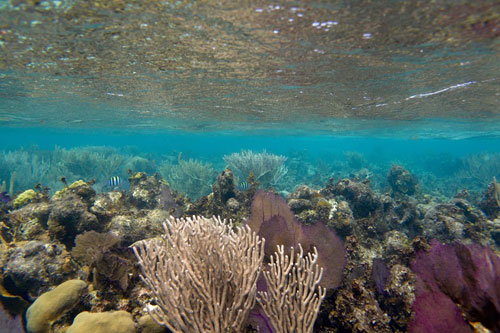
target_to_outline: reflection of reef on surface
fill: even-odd
[[[54,9],[50,2],[30,1],[12,1],[0,10],[5,19],[0,27],[0,67],[5,94],[15,100],[27,97],[42,98],[54,96],[78,100],[89,108],[102,110],[101,103],[109,105],[107,112],[123,107],[121,117],[139,120],[167,118],[268,123],[290,119],[292,114],[299,119],[321,118],[379,117],[394,119],[410,119],[442,116],[473,117],[490,116],[496,112],[495,88],[487,83],[496,70],[494,58],[500,26],[497,4],[437,1],[427,5],[412,1],[374,1],[354,3],[340,1],[328,4],[307,3],[297,7],[284,3],[214,1],[202,2],[178,1],[174,3],[149,1],[127,3],[122,1],[73,1]],[[482,86],[470,85],[458,98],[450,91],[453,108],[448,106],[444,94],[438,108],[424,107],[427,102],[418,96],[461,84],[464,76]],[[44,123],[60,124],[62,119],[54,117],[51,109],[44,113]],[[480,110],[473,106],[478,101],[484,107]],[[95,112],[95,117],[102,120],[102,112]],[[394,85],[402,74],[405,78]],[[464,73],[457,77],[449,73]]]

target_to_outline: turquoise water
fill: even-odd
[[[479,194],[485,191],[492,178],[500,176],[500,147],[498,138],[490,134],[466,138],[443,138],[421,137],[407,129],[400,136],[397,131],[390,132],[390,128],[371,129],[366,133],[355,135],[328,135],[323,133],[303,132],[299,135],[290,130],[215,131],[143,130],[124,130],[116,128],[104,128],[52,129],[31,127],[27,128],[4,128],[0,136],[3,143],[3,168],[0,179],[7,182],[12,172],[17,172],[16,191],[22,191],[39,184],[50,187],[53,192],[66,186],[58,180],[64,175],[69,181],[97,179],[101,184],[114,175],[127,179],[127,169],[152,173],[159,172],[168,179],[167,171],[160,172],[162,163],[177,164],[179,155],[185,160],[193,159],[201,163],[209,163],[213,169],[213,176],[206,180],[208,187],[215,179],[215,174],[225,168],[224,156],[247,150],[257,153],[266,152],[287,157],[288,176],[274,186],[279,190],[292,191],[301,184],[317,188],[324,186],[330,177],[336,180],[346,177],[370,178],[374,188],[384,191],[388,186],[386,178],[390,168],[395,164],[403,166],[419,178],[423,193],[431,193],[443,198],[450,198],[463,189]],[[91,161],[74,157],[61,157],[58,153],[74,151],[84,154],[101,153]],[[150,164],[131,167],[128,161],[134,157],[144,157]],[[83,170],[73,171],[67,165],[80,162]],[[108,165],[107,160],[111,156],[118,158],[117,164]],[[173,187],[183,191],[182,184],[172,183]],[[41,163],[38,171],[36,164]]]

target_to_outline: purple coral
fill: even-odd
[[[287,204],[280,196],[271,192],[259,191],[255,196],[252,205],[250,217],[247,222],[248,226],[260,236],[266,239],[265,250],[266,255],[269,256],[275,252],[277,245],[284,245],[288,247],[292,246],[297,247],[298,243],[301,243],[305,251],[312,251],[312,247],[316,247],[318,251],[318,264],[324,269],[323,273],[323,277],[320,284],[326,288],[335,288],[339,286],[346,260],[344,244],[332,229],[328,228],[325,224],[320,222],[310,225],[303,225],[297,220]]]
[[[417,299],[413,306],[417,315],[417,309],[423,307],[418,301],[420,296],[427,293],[437,294],[441,293],[459,306],[468,321],[473,322],[481,322],[486,328],[496,331],[500,331],[500,258],[489,248],[475,244],[467,245],[459,243],[448,245],[433,240],[429,252],[419,252],[416,258],[412,264],[412,268],[417,275],[417,282],[416,291]],[[416,319],[414,319],[409,327],[414,327]],[[435,304],[434,308],[439,305]]]
[[[464,333],[473,332],[463,318],[458,308],[449,297],[440,292],[427,292],[416,295],[416,299],[413,305],[413,310],[415,314],[409,326],[408,330],[413,333],[444,332]]]
[[[388,278],[390,274],[390,272],[387,266],[382,259],[376,258],[374,260],[373,258],[372,272],[372,276],[373,280],[375,283],[376,290],[377,290],[379,294],[383,295],[384,293],[384,289]]]

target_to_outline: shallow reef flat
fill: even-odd
[[[264,263],[272,256],[273,247],[279,244],[297,247],[299,242],[307,252],[317,249],[318,263],[324,270],[320,285],[326,292],[314,326],[316,332],[401,332],[409,330],[415,332],[443,327],[449,331],[471,331],[480,327],[495,331],[500,328],[499,293],[495,286],[500,274],[500,259],[497,254],[500,235],[498,188],[492,182],[479,200],[470,203],[466,191],[445,202],[420,191],[414,176],[402,167],[393,166],[387,177],[390,187],[385,193],[372,189],[368,180],[356,178],[331,179],[319,190],[301,185],[284,198],[272,190],[262,191],[251,177],[244,190],[237,187],[232,170],[226,169],[218,175],[210,193],[194,201],[172,189],[160,176],[139,172],[129,174],[130,189],[97,193],[87,181],[76,181],[51,196],[46,192],[30,190],[1,205],[1,283],[2,323],[20,331],[20,320],[28,309],[23,325],[31,332],[68,331],[80,332],[100,323],[109,329],[117,320],[124,326],[115,328],[123,332],[167,332],[148,313],[157,303],[141,276],[141,269],[132,247],[145,240],[157,240],[165,231],[163,224],[167,219],[201,216],[231,219],[234,227],[248,226],[266,241]],[[257,331],[256,318],[266,317],[255,307],[243,324],[247,332]],[[267,331],[276,331],[270,324]],[[434,312],[436,306],[443,310]],[[259,331],[265,331],[263,323]]]

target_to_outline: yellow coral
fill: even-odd
[[[25,205],[30,202],[37,197],[37,193],[32,189],[30,189],[23,192],[16,197],[13,203],[15,209]]]
[[[88,184],[84,181],[82,180],[78,180],[74,182],[67,188],[72,189],[74,189],[82,186],[86,186]]]
[[[82,186],[86,186],[87,184],[85,181],[81,180],[77,180],[67,187],[64,188],[58,191],[56,191],[52,197],[53,200],[61,199],[64,193],[65,193],[69,190],[73,190],[77,188]]]

